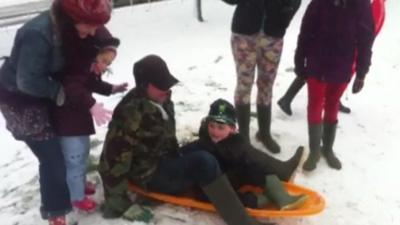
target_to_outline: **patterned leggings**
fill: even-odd
[[[280,59],[283,45],[283,39],[279,38],[269,37],[261,32],[253,35],[244,35],[233,33],[231,39],[231,43],[232,51],[236,66],[237,78],[237,84],[235,92],[235,104],[249,104],[251,99],[250,99],[252,87],[254,82],[255,69],[257,65],[258,76],[257,77],[257,86],[258,90],[257,95],[257,104],[264,105],[270,105],[272,98],[272,90]]]

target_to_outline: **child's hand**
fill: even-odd
[[[109,110],[105,108],[104,109],[103,103],[96,103],[90,108],[90,112],[98,127],[99,126],[100,126],[107,123],[111,120],[112,113],[113,112]]]
[[[112,92],[113,94],[126,91],[128,86],[128,83],[124,82],[124,83],[116,85],[113,85],[112,90]]]

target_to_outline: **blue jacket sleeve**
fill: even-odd
[[[20,42],[19,56],[17,66],[17,85],[19,90],[24,93],[36,97],[49,98],[55,100],[58,93],[61,87],[60,83],[51,79],[49,69],[50,65],[49,65],[52,48],[50,44],[39,31],[32,29],[27,29],[22,35]]]

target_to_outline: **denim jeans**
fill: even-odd
[[[60,137],[60,141],[65,161],[67,178],[67,182],[72,202],[82,200],[85,196],[84,192],[86,179],[87,160],[88,160],[90,145],[90,140],[89,136],[85,135],[86,136],[64,136]]]
[[[26,140],[25,142],[37,158],[39,162],[39,178],[41,198],[41,215],[44,220],[52,217],[64,215],[71,211],[71,205],[70,198],[66,181],[66,172],[63,154],[62,153],[58,137],[53,139],[41,141],[36,141]]]
[[[162,159],[155,173],[147,184],[147,188],[152,191],[160,192],[170,194],[178,194],[187,191],[191,188],[196,187],[203,187],[215,180],[221,174],[218,162],[213,155],[205,151],[194,151],[175,157],[166,157]]]

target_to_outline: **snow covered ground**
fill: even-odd
[[[348,115],[341,114],[335,147],[337,153],[343,164],[342,171],[331,170],[322,159],[316,171],[308,173],[299,170],[296,179],[296,183],[312,188],[322,194],[326,200],[326,208],[321,214],[311,217],[272,220],[282,225],[400,225],[400,179],[398,178],[400,153],[396,147],[400,132],[400,121],[397,117],[400,113],[397,89],[400,82],[400,31],[400,0],[387,0],[387,12],[386,21],[374,47],[373,63],[367,78],[364,90],[359,95],[354,95],[349,92],[344,95],[344,103],[352,108],[352,113]],[[173,98],[176,104],[178,136],[182,141],[197,131],[201,117],[207,114],[209,103],[220,96],[232,101],[235,82],[234,66],[230,48],[230,26],[233,8],[221,1],[203,0],[203,14],[207,22],[199,24],[194,17],[194,0],[173,0],[163,2],[118,9],[114,11],[112,19],[108,26],[113,33],[122,40],[117,59],[112,67],[114,73],[105,79],[114,82],[129,81],[131,88],[134,84],[131,71],[133,62],[148,54],[155,53],[166,59],[171,71],[182,82],[174,89]],[[47,223],[40,219],[38,210],[39,206],[37,163],[30,151],[21,143],[14,140],[5,129],[3,118],[0,118],[0,144],[2,151],[0,159],[0,224],[38,225]],[[293,55],[302,15],[309,0],[305,0],[290,27],[285,38],[285,47],[274,90],[273,133],[283,148],[283,152],[275,157],[286,159],[293,154],[296,146],[301,145],[307,146],[306,91],[302,90],[293,103],[294,116],[289,117],[279,110],[276,104],[277,99],[282,95],[294,77],[291,71],[293,64]],[[217,216],[208,213],[167,205],[156,208],[156,218],[152,223],[161,225],[184,224],[224,224]],[[0,29],[0,56],[9,54],[17,26]],[[81,216],[80,225],[92,224],[103,225],[112,223],[116,225],[137,224],[122,220],[104,221],[98,212],[91,215]],[[119,95],[108,98],[97,98],[111,108],[123,97]],[[105,127],[101,127],[93,138],[102,142],[106,131]],[[0,5],[25,1],[30,0],[1,0]],[[253,117],[251,126],[253,135],[257,128],[256,122]],[[98,155],[101,148],[101,144],[92,151],[93,155]],[[261,148],[260,144],[253,139],[253,143]],[[101,200],[100,192],[97,198]]]

